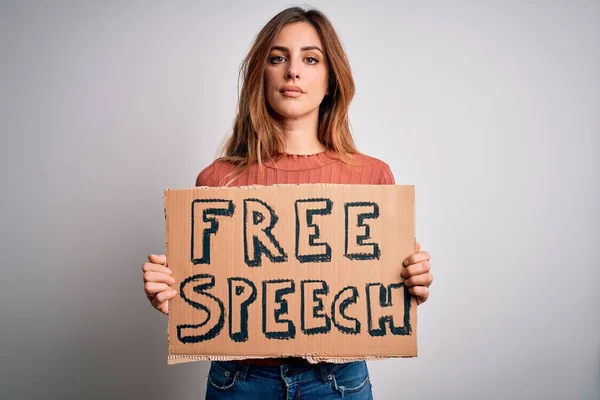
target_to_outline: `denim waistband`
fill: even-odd
[[[278,366],[265,366],[248,364],[244,364],[227,361],[211,361],[214,368],[219,369],[223,372],[227,372],[238,375],[238,379],[242,381],[246,380],[249,376],[255,378],[280,382],[284,379],[288,384],[297,383],[320,379],[325,383],[331,380],[330,375],[336,370],[340,368],[343,364],[323,363],[305,366],[306,365],[285,364]]]

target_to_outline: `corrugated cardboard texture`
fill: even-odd
[[[346,185],[313,184],[301,185],[252,186],[237,188],[195,188],[165,191],[165,204],[167,255],[179,295],[171,300],[168,329],[168,364],[191,361],[298,356],[313,362],[326,361],[340,362],[387,357],[412,357],[417,355],[416,304],[402,284],[402,261],[414,251],[415,225],[414,187],[399,185]]]

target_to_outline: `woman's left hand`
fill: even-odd
[[[405,278],[404,285],[408,287],[409,292],[416,297],[418,306],[427,300],[429,296],[429,287],[433,281],[433,274],[430,272],[431,268],[430,261],[431,257],[429,253],[425,251],[420,251],[420,246],[418,242],[415,242],[415,253],[404,260],[403,264],[405,268],[402,272],[402,277]]]

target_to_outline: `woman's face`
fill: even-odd
[[[285,119],[296,119],[312,115],[318,119],[318,108],[327,92],[328,86],[328,70],[322,44],[316,30],[310,23],[302,22],[297,22],[285,26],[275,38],[268,57],[265,75],[265,84],[266,98],[269,105],[279,116]]]

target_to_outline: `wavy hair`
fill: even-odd
[[[323,45],[329,75],[328,92],[319,107],[318,139],[328,149],[338,154],[342,160],[349,160],[349,155],[359,153],[356,147],[351,133],[348,115],[349,106],[355,92],[355,86],[349,62],[335,29],[327,17],[317,9],[304,9],[300,7],[291,7],[280,12],[267,23],[257,35],[249,52],[241,64],[238,80],[238,107],[232,133],[225,143],[221,151],[221,160],[229,161],[238,167],[238,171],[242,171],[255,162],[262,166],[263,160],[272,160],[282,155],[285,148],[284,139],[281,128],[270,113],[264,90],[265,84],[265,71],[270,50],[274,39],[284,26],[298,22],[306,22],[312,24],[316,30]],[[239,92],[239,80],[242,80],[242,88]]]

